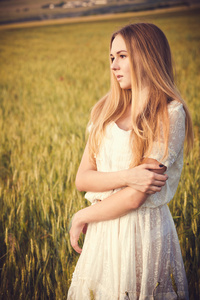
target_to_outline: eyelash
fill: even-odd
[[[119,57],[122,59],[128,57],[125,55],[121,54]],[[113,57],[111,57],[111,62],[113,62],[115,58]]]

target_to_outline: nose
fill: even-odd
[[[116,59],[112,62],[111,66],[111,70],[119,70],[119,65]]]

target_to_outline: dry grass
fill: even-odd
[[[70,218],[74,212],[87,204],[82,194],[77,192],[74,185],[75,176],[85,144],[84,139],[85,128],[89,117],[90,108],[109,89],[108,43],[111,32],[120,26],[133,21],[148,21],[153,22],[162,28],[169,39],[176,63],[178,85],[191,110],[195,132],[195,150],[186,158],[181,180],[175,197],[169,205],[176,224],[190,288],[191,299],[198,299],[200,295],[200,263],[199,258],[200,232],[199,223],[200,217],[199,184],[199,143],[200,139],[199,102],[200,96],[198,88],[200,63],[199,58],[199,11],[189,13],[178,12],[173,14],[134,17],[125,15],[118,19],[42,27],[24,28],[0,31],[1,44],[0,71],[0,136],[1,140],[0,149],[0,269],[1,273],[0,292],[0,299],[65,299],[74,267],[78,257],[72,250],[69,243],[68,227]]]

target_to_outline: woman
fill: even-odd
[[[81,210],[75,214],[70,232],[70,238],[72,246],[81,255],[76,267],[68,294],[68,300],[88,300],[92,297],[96,300],[138,299],[142,300],[151,299],[188,299],[187,282],[178,239],[173,220],[167,204],[173,197],[177,188],[183,164],[183,144],[186,139],[188,149],[192,147],[193,137],[191,119],[187,108],[175,86],[169,44],[163,32],[156,25],[145,23],[139,23],[126,26],[112,35],[110,46],[111,76],[111,91],[94,106],[91,115],[89,130],[89,137],[76,178],[76,185],[78,190],[87,192],[85,197],[94,204]],[[78,245],[78,241],[81,231],[87,232],[82,250]]]

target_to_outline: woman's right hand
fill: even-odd
[[[126,170],[126,182],[127,186],[134,188],[136,190],[149,194],[153,194],[157,192],[161,191],[161,189],[165,184],[168,177],[164,172],[165,172],[167,168],[154,159],[147,158],[143,160],[142,164],[136,167]]]

